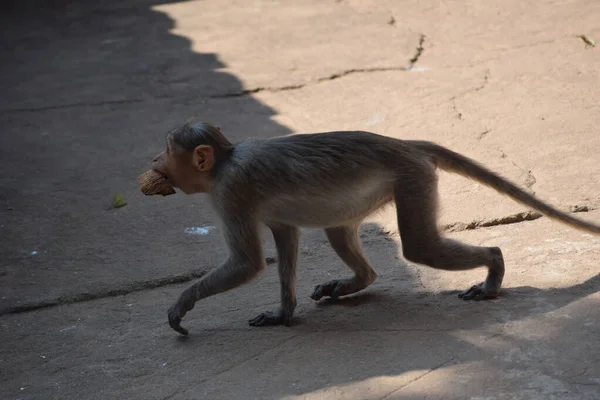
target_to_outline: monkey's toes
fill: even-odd
[[[257,327],[273,325],[283,325],[281,324],[290,325],[288,320],[287,323],[283,312],[281,310],[276,312],[270,311],[266,311],[262,313],[256,317],[248,321],[249,325]]]
[[[174,309],[170,309],[168,313],[168,318],[170,327],[174,330],[183,335],[188,335],[188,330],[184,328],[180,325],[182,319],[181,318],[175,311]]]
[[[319,301],[322,297],[326,296],[325,291],[325,287],[324,289],[323,285],[317,285],[314,290],[310,297],[314,300],[317,301]]]
[[[342,289],[347,283],[343,280],[333,280],[316,286],[313,292],[310,297],[316,301],[320,300],[322,297],[327,296],[335,300],[339,296]]]
[[[467,300],[474,300],[476,301],[493,298],[497,297],[497,292],[493,291],[486,290],[484,282],[479,284],[474,285],[467,290],[459,293],[458,296],[460,299]]]

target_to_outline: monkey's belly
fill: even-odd
[[[263,218],[266,222],[270,221],[305,227],[329,227],[347,225],[360,222],[368,215],[390,202],[393,198],[391,188],[377,187],[372,189],[363,187],[361,191],[348,191],[344,193],[338,193],[327,195],[322,194],[316,195],[305,194],[301,196],[287,195],[278,195],[263,208]]]

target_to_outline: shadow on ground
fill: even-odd
[[[233,141],[247,136],[266,137],[291,133],[289,129],[272,121],[273,110],[250,96],[221,99],[214,97],[244,90],[238,78],[222,70],[225,66],[216,54],[199,54],[191,51],[189,39],[169,33],[175,24],[168,16],[151,8],[161,1],[134,0],[126,2],[58,1],[41,2],[31,1],[6,3],[2,17],[3,33],[0,45],[2,54],[0,116],[4,132],[0,137],[0,239],[3,245],[0,251],[0,311],[5,312],[59,303],[82,297],[96,297],[129,288],[144,288],[144,282],[185,275],[200,268],[195,251],[200,245],[203,265],[217,265],[223,251],[218,231],[206,236],[185,235],[185,227],[215,225],[214,217],[203,203],[204,197],[145,198],[140,193],[135,179],[150,163],[152,156],[163,149],[165,132],[192,117],[218,123]],[[116,193],[123,195],[129,205],[119,209],[107,209]]]

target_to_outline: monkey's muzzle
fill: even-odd
[[[138,177],[138,181],[142,192],[143,193],[148,196],[153,195],[161,195],[165,196],[177,193],[173,187],[165,177],[159,173],[153,170],[148,170]]]

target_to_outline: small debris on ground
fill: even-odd
[[[585,35],[580,35],[579,37],[588,45],[594,47],[596,46],[595,40],[592,39]]]
[[[111,208],[119,208],[124,206],[127,205],[127,202],[119,193],[115,194],[112,201]]]
[[[570,207],[569,211],[572,213],[584,212],[588,212],[589,211],[589,207],[584,205],[575,205]]]
[[[216,228],[213,226],[205,226],[203,227],[193,227],[187,228],[183,231],[187,234],[198,235],[206,235],[212,230]]]

